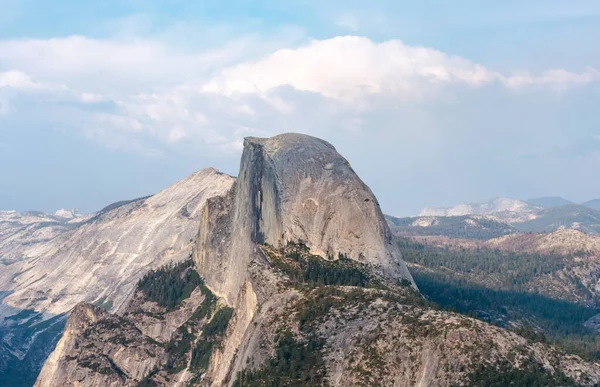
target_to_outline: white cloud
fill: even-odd
[[[93,103],[100,102],[105,100],[105,97],[100,94],[84,92],[80,94],[80,100],[85,103]]]
[[[378,43],[363,37],[344,36],[325,40],[317,40],[297,49],[282,49],[258,61],[242,63],[225,69],[204,87],[205,91],[232,95],[236,93],[265,93],[277,87],[288,85],[298,90],[318,93],[330,98],[349,101],[368,95],[383,94],[412,99],[429,95],[437,86],[456,84],[478,87],[495,82],[500,82],[511,88],[525,87],[530,85],[567,87],[581,85],[599,80],[599,72],[591,68],[580,74],[561,70],[548,71],[539,76],[524,75],[506,76],[461,57],[448,55],[432,48],[409,46],[396,39]]]
[[[89,39],[80,35],[57,39],[31,39],[0,41],[0,69],[14,69],[0,73],[0,89],[18,90],[20,100],[12,92],[0,94],[0,115],[9,116],[31,102],[22,96],[31,94],[33,102],[41,101],[47,115],[53,103],[67,104],[78,110],[77,123],[89,138],[111,148],[141,150],[149,142],[147,154],[157,155],[156,144],[192,144],[219,151],[238,152],[244,135],[272,135],[272,129],[308,131],[319,136],[319,125],[334,125],[356,133],[371,122],[362,115],[383,108],[424,103],[434,100],[445,90],[456,92],[456,87],[473,90],[494,84],[502,85],[511,90],[538,87],[562,90],[596,81],[600,78],[597,70],[590,68],[579,74],[560,69],[547,71],[538,76],[525,73],[516,75],[504,74],[466,59],[430,48],[407,45],[397,39],[377,43],[365,37],[342,36],[324,40],[315,40],[298,47],[273,50],[268,54],[258,55],[276,42],[262,42],[254,38],[243,38],[220,46],[193,51],[177,49],[163,42],[144,39],[112,40]],[[54,121],[63,120],[73,127],[72,118],[62,115]]]
[[[583,73],[575,73],[560,69],[549,70],[536,77],[528,74],[522,75],[514,75],[507,77],[502,77],[502,81],[509,87],[514,88],[520,88],[530,86],[545,86],[561,90],[566,89],[570,87],[583,85],[600,80],[600,71],[590,67],[588,67]]]
[[[32,80],[28,75],[21,71],[12,70],[10,71],[0,72],[0,88],[23,89],[33,89],[40,88],[40,85]]]
[[[120,39],[95,39],[76,35],[63,38],[43,39],[20,39],[0,41],[0,69],[4,68],[13,69],[32,78],[65,85],[88,93],[111,94],[142,92],[197,81],[213,71],[278,45],[277,39],[260,39],[255,36],[242,37],[219,45],[206,46],[198,50],[182,50],[164,41],[138,38]],[[287,41],[287,37],[282,36],[281,41]]]

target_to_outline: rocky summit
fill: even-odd
[[[48,297],[38,305],[32,301],[22,304],[37,313],[44,309],[70,316],[63,333],[34,384],[40,387],[63,386],[317,386],[368,385],[407,386],[501,385],[508,380],[525,380],[537,385],[597,385],[600,381],[600,365],[542,341],[535,341],[507,330],[438,307],[420,293],[401,256],[400,248],[373,194],[330,143],[301,134],[284,134],[270,138],[246,138],[237,179],[208,170],[155,196],[114,206],[60,236],[62,255],[39,256],[35,263],[84,265],[102,276],[88,276],[84,286],[74,273],[61,289],[71,297]],[[14,294],[28,295],[28,286],[23,285],[6,299],[16,305]],[[87,244],[72,245],[79,235],[88,235]],[[95,224],[95,237],[85,233]],[[126,255],[125,247],[135,250]]]

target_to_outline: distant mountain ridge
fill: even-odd
[[[410,219],[461,217],[471,217],[468,222],[472,225],[480,222],[475,218],[485,216],[490,220],[503,223],[512,227],[512,232],[550,232],[561,229],[574,229],[593,234],[600,234],[600,199],[594,200],[581,204],[576,204],[566,199],[559,197],[542,197],[524,201],[515,199],[503,198],[497,198],[483,203],[461,204],[451,207],[428,207],[422,210],[418,217]],[[424,226],[426,222],[428,226],[441,224],[439,218],[437,221],[433,220],[412,222],[413,226]],[[428,235],[436,235],[435,233],[431,234],[431,230],[427,230]],[[407,225],[409,221],[400,223]]]
[[[546,207],[556,207],[564,205],[576,204],[569,200],[565,199],[561,197],[541,197],[539,198],[528,199],[526,202],[530,204],[535,206]]]
[[[585,206],[600,211],[600,199],[593,199],[595,200],[591,200],[584,203],[581,203]]]
[[[456,216],[479,215],[491,215],[499,220],[507,222],[523,222],[534,218],[536,213],[542,208],[532,205],[520,200],[505,198],[496,198],[486,202],[482,203],[460,204],[453,207],[446,208],[442,207],[430,207],[423,209],[418,216]]]

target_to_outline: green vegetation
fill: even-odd
[[[311,386],[326,386],[325,373],[325,364],[321,354],[321,349],[324,344],[324,340],[313,337],[298,342],[291,332],[285,330],[276,337],[276,353],[263,367],[255,371],[247,370],[238,373],[237,378],[233,385],[235,387],[271,387],[288,386],[292,387]]]
[[[201,373],[206,371],[208,367],[210,358],[215,347],[220,346],[227,328],[230,320],[233,314],[233,309],[228,307],[223,307],[217,311],[213,317],[205,326],[202,331],[202,334],[193,351],[190,364],[190,370]]]
[[[173,309],[181,302],[189,297],[194,289],[203,282],[196,271],[192,269],[193,261],[190,259],[179,263],[171,264],[149,272],[138,282],[138,289],[142,291],[148,299],[156,302],[161,306],[165,307],[169,310]]]
[[[562,226],[570,228],[573,223],[579,223],[579,230],[587,233],[596,234],[600,233],[600,211],[589,208],[583,205],[573,204],[572,204],[545,209],[537,218],[521,223],[514,225],[522,232],[550,232],[555,231],[558,227]]]
[[[543,368],[537,363],[530,359],[523,367],[517,369],[507,362],[495,366],[485,365],[478,366],[469,376],[469,380],[468,385],[475,387],[503,387],[507,386],[522,387],[542,387],[575,386],[574,381],[558,370],[553,374]]]
[[[422,244],[409,239],[400,239],[398,243],[405,261],[436,270],[442,267],[448,271],[466,276],[471,281],[479,280],[483,283],[489,283],[490,278],[496,283],[495,287],[507,290],[523,290],[523,286],[538,277],[552,273],[565,267],[565,258],[558,254],[549,254],[545,255],[513,252],[482,248],[471,249],[462,247],[438,247]]]
[[[215,295],[207,288],[205,284],[201,281],[199,286],[205,298],[199,307],[195,310],[190,319],[177,330],[173,338],[167,344],[166,351],[169,356],[169,360],[167,364],[167,371],[170,373],[177,373],[183,370],[187,367],[187,355],[192,348],[192,344],[197,334],[197,323],[205,318],[209,317],[215,309],[217,299]]]
[[[386,216],[393,232],[398,235],[415,236],[445,236],[453,238],[462,238],[482,240],[486,240],[502,236],[513,233],[517,231],[510,225],[487,218],[468,216],[436,217],[435,223],[427,227],[411,226],[415,221],[419,219],[414,217],[398,218],[390,216]]]
[[[297,283],[312,286],[325,286],[332,285],[366,287],[378,287],[379,284],[373,276],[367,274],[369,271],[367,265],[352,260],[341,254],[339,254],[337,261],[330,258],[326,260],[319,256],[310,254],[308,247],[301,242],[298,243],[290,242],[284,249],[276,250],[268,246],[263,246],[263,250],[269,259],[269,262],[288,276],[293,281]]]
[[[220,346],[226,329],[233,314],[233,308],[223,307],[215,311],[218,299],[208,288],[193,268],[193,262],[191,259],[186,261],[170,265],[151,271],[141,279],[137,288],[144,293],[147,298],[170,310],[174,309],[184,300],[188,298],[195,289],[199,288],[204,297],[203,301],[184,324],[178,328],[169,342],[164,346],[169,360],[163,369],[170,374],[176,374],[187,368],[189,359],[189,368],[197,375],[205,372],[208,367],[213,351]],[[157,370],[142,381],[144,386],[154,386],[153,375],[161,370]],[[208,321],[204,326],[202,321]]]
[[[515,321],[527,325],[535,325],[551,342],[556,342],[570,351],[589,357],[600,357],[600,338],[595,332],[583,326],[584,322],[600,312],[600,308],[584,306],[565,300],[558,300],[529,291],[530,283],[535,279],[553,272],[564,267],[564,257],[556,255],[519,254],[487,249],[470,250],[466,249],[452,249],[428,246],[405,239],[398,242],[404,258],[407,262],[420,265],[411,268],[412,275],[422,293],[432,301],[444,308],[466,314],[497,325],[506,326],[508,321]]]

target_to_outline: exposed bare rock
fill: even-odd
[[[223,194],[230,189],[235,179],[214,169],[204,169],[150,197],[111,205],[88,219],[80,220],[35,213],[31,214],[2,213],[0,219],[0,233],[4,232],[0,242],[0,345],[0,359],[5,351],[14,361],[24,361],[30,349],[40,347],[42,361],[55,343],[56,332],[50,338],[39,334],[47,331],[47,321],[67,313],[80,302],[90,302],[115,312],[125,305],[137,282],[149,269],[188,258],[192,252],[203,208],[209,198]],[[17,226],[9,236],[9,227],[2,229],[11,220]],[[0,385],[2,380],[2,369],[0,363]],[[31,368],[32,375],[38,370]],[[34,340],[43,340],[37,345]]]
[[[235,326],[232,336],[228,340],[219,368],[213,370],[215,383],[220,383],[226,375],[235,354],[256,311],[267,299],[259,296],[263,293],[248,277],[248,268],[251,262],[263,259],[255,246],[264,243],[275,246],[283,246],[289,241],[303,241],[315,254],[336,259],[341,254],[357,261],[372,264],[389,278],[413,280],[402,260],[376,199],[370,190],[358,177],[347,162],[329,143],[313,137],[297,134],[284,134],[267,139],[246,137],[238,179],[228,195],[209,200],[203,215],[194,256],[199,271],[210,288],[236,309]]]
[[[511,223],[517,223],[535,219],[537,215],[543,208],[539,206],[535,206],[520,200],[516,200],[507,198],[497,198],[484,203],[460,204],[450,208],[438,207],[430,207],[423,209],[419,215],[421,217],[426,217],[480,215],[487,215],[499,220]]]
[[[563,254],[571,253],[579,251],[584,252],[600,253],[600,236],[586,234],[580,231],[572,229],[562,229],[549,233],[531,234],[533,233],[524,234],[510,235],[503,237],[489,240],[486,245],[514,251],[557,252]]]
[[[375,197],[331,145],[313,137],[287,133],[268,139],[246,138],[238,181],[213,192],[204,205],[190,211],[200,222],[192,261],[200,277],[185,266],[170,266],[143,278],[132,298],[125,297],[113,316],[89,305],[79,307],[71,317],[64,336],[38,379],[38,386],[129,386],[141,381],[160,386],[211,386],[304,385],[358,386],[367,385],[411,386],[447,386],[489,382],[504,374],[531,377],[543,385],[568,382],[591,386],[600,383],[600,365],[567,355],[548,345],[530,342],[514,333],[453,313],[438,310],[421,296],[408,272]],[[136,212],[146,204],[129,202],[127,211]]]
[[[209,299],[211,294],[197,288],[174,310],[155,317],[157,321],[187,316],[187,320],[171,336],[166,346],[160,345],[138,329],[141,314],[151,315],[162,310],[139,290],[131,301],[123,317],[111,315],[89,305],[79,305],[70,318],[65,335],[40,375],[37,386],[133,386],[142,380],[156,386],[250,386],[265,385],[356,386],[371,385],[394,386],[432,386],[483,385],[501,380],[534,381],[539,385],[569,385],[595,386],[600,382],[600,364],[585,361],[578,357],[566,354],[549,345],[533,342],[506,330],[460,315],[435,309],[412,287],[379,282],[362,286],[316,285],[321,280],[345,281],[342,260],[328,261],[313,255],[303,245],[293,245],[279,249],[265,245],[258,248],[264,259],[250,263],[248,277],[264,302],[253,309],[254,305],[242,303],[230,321],[216,322],[219,309],[198,320],[187,312],[194,298]],[[324,270],[314,282],[295,275],[298,264],[319,258],[331,271]],[[254,311],[249,325],[240,338],[238,321],[250,310]],[[217,326],[221,328],[220,344],[206,346]],[[210,348],[204,363],[196,361],[199,348]],[[231,346],[235,349],[231,366],[224,362],[229,359],[228,351]],[[147,364],[137,354],[142,348],[147,354]],[[357,264],[369,276],[369,265]],[[244,299],[255,292],[251,289],[244,289]],[[127,354],[128,362],[120,354]]]
[[[37,386],[67,386],[90,387],[110,385],[119,386],[135,386],[139,384],[158,386],[181,386],[198,383],[209,364],[210,357],[219,358],[222,337],[232,313],[231,309],[219,306],[216,298],[205,286],[191,266],[193,262],[189,260],[151,273],[152,277],[144,277],[122,315],[110,314],[90,304],[79,304],[70,316],[64,335],[51,356],[44,366],[37,382]]]
[[[165,348],[144,335],[128,320],[117,315],[112,315],[101,309],[90,304],[79,304],[72,312],[62,337],[54,351],[47,361],[35,385],[40,387],[45,386],[87,386],[91,387],[118,386],[133,386],[139,382],[164,360]]]
[[[196,288],[191,294],[189,298],[183,301],[179,307],[173,310],[169,310],[155,302],[147,299],[143,292],[137,291],[125,309],[123,316],[133,323],[143,334],[159,342],[164,343],[169,341],[177,329],[190,319],[192,315],[202,303],[205,299],[200,289]]]
[[[307,385],[354,386],[374,385],[389,386],[437,386],[486,385],[504,375],[514,381],[534,378],[543,385],[564,385],[569,382],[584,386],[596,386],[600,381],[600,364],[585,361],[576,356],[566,354],[550,346],[531,342],[520,336],[500,328],[453,313],[432,309],[412,290],[387,291],[346,287],[331,287],[303,291],[287,290],[272,299],[258,312],[240,349],[236,362],[239,366],[230,386],[260,385],[266,381],[282,385],[291,380],[281,364],[285,359],[279,355],[282,341],[286,344],[285,351],[301,358],[309,367],[300,366],[296,373],[307,380]],[[303,348],[311,348],[309,353]]]
[[[282,246],[288,241],[302,241],[316,254],[337,258],[339,253],[355,260],[379,266],[387,275],[397,278],[411,278],[404,265],[376,199],[370,190],[358,177],[344,158],[337,153],[334,147],[322,140],[310,136],[295,134],[284,134],[268,139],[246,138],[238,180],[228,196],[209,201],[201,225],[195,257],[200,271],[206,278],[208,284],[233,305],[245,280],[246,268],[255,245],[265,243],[275,246]]]
[[[36,245],[25,251],[25,258],[16,264],[18,270],[8,287],[14,289],[14,293],[4,299],[3,303],[19,309],[33,309],[47,313],[60,314],[68,311],[78,302],[112,302],[112,309],[119,308],[131,293],[137,281],[149,267],[157,267],[167,263],[184,259],[190,254],[196,234],[202,208],[208,198],[221,194],[229,189],[234,179],[213,169],[200,171],[151,197],[129,203],[100,215],[74,230],[53,240],[51,244]]]

